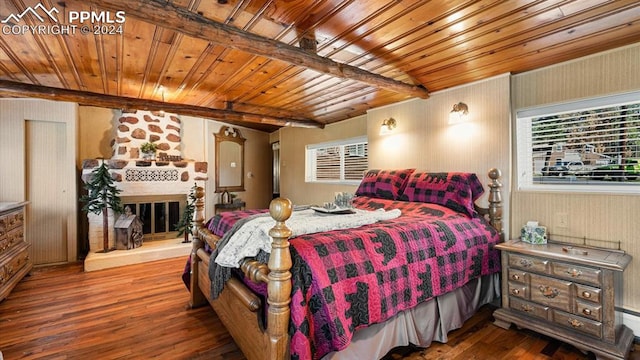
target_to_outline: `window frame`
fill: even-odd
[[[637,194],[640,183],[609,181],[605,183],[593,182],[586,184],[572,183],[568,181],[564,183],[535,183],[532,170],[534,166],[533,151],[533,135],[531,124],[532,118],[547,117],[569,113],[586,112],[607,107],[612,107],[636,104],[640,105],[640,91],[635,91],[598,97],[581,99],[574,101],[520,109],[515,111],[515,124],[516,152],[515,157],[516,179],[517,189],[522,191],[572,193],[609,194]]]
[[[305,145],[305,183],[329,184],[352,185],[359,185],[362,179],[352,180],[344,179],[345,175],[345,147],[355,145],[366,144],[368,148],[368,140],[367,136],[360,136],[351,138]],[[327,179],[317,179],[315,166],[316,164],[315,151],[319,149],[327,148],[330,147],[340,147],[340,179],[331,180]],[[368,149],[367,150],[367,168],[368,166]],[[364,176],[364,170],[362,175]]]

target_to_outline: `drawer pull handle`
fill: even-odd
[[[582,295],[584,296],[582,297],[589,299],[587,298],[591,298],[591,293],[587,291],[583,291]]]
[[[567,271],[567,274],[575,278],[575,277],[579,277],[582,273],[581,271],[575,268],[572,269]]]
[[[525,312],[530,312],[534,310],[535,309],[531,306],[527,304],[523,304],[521,307],[521,309]]]
[[[547,286],[542,286],[542,285],[538,287],[540,291],[543,295],[544,296],[548,298],[554,298],[559,295],[559,293],[558,289],[552,289],[551,287]]]
[[[523,267],[529,267],[533,266],[533,261],[526,259],[520,259],[520,265]]]
[[[517,295],[519,295],[520,291],[519,289],[512,289],[512,294]]]
[[[590,309],[586,308],[582,310],[583,314],[588,315],[592,315],[592,311]]]
[[[513,274],[512,277],[513,280],[520,280],[520,276],[517,274]]]
[[[572,327],[577,328],[584,326],[584,324],[578,320],[576,319],[569,319],[568,322]]]

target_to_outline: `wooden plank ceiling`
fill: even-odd
[[[264,131],[272,131],[282,126],[302,126],[319,127],[365,113],[369,109],[415,97],[427,98],[429,93],[508,72],[518,73],[640,41],[640,3],[636,0],[461,1],[415,0],[168,0],[3,0],[0,10],[0,96],[56,99],[104,107],[161,110],[215,119]],[[72,17],[80,14],[95,16],[82,22]]]

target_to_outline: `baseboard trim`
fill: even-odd
[[[636,344],[640,344],[640,313],[625,309],[619,309],[622,313],[622,318],[623,324],[632,330],[634,334],[634,341]]]

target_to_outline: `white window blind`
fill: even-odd
[[[587,190],[591,188],[602,190],[640,185],[640,97],[640,93],[630,93],[534,109],[530,109],[517,112],[518,169],[519,187],[524,188],[549,188]]]
[[[368,166],[368,148],[367,141],[365,137],[356,138],[327,143],[308,145],[306,152],[306,182],[335,182],[358,183],[360,182],[364,173]]]

